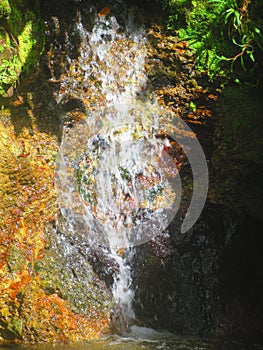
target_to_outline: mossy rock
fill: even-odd
[[[4,17],[8,17],[11,13],[11,8],[8,0],[1,0],[0,5],[0,18]]]
[[[43,48],[44,38],[44,25],[43,21],[38,14],[30,9],[29,1],[9,0],[3,0],[0,5],[0,95],[8,95],[7,92],[10,87],[15,85],[22,71],[28,71],[37,61]]]
[[[26,261],[23,253],[21,249],[14,245],[12,245],[9,252],[8,263],[8,268],[11,273],[13,272],[15,273],[19,272],[23,268],[26,263]]]
[[[46,240],[45,255],[43,259],[35,263],[34,268],[34,273],[37,274],[41,281],[41,286],[47,295],[55,293],[70,303],[72,312],[85,314],[88,309],[93,308],[98,312],[105,315],[109,313],[113,313],[114,306],[112,300],[112,294],[106,286],[104,282],[100,280],[93,270],[86,256],[79,252],[79,248],[74,240],[70,240],[69,237],[72,233],[68,228],[62,217],[59,217],[58,220],[60,227],[64,232],[58,232],[50,225],[46,224]],[[68,250],[70,246],[70,253]]]

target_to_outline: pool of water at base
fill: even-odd
[[[235,339],[229,339],[211,338],[203,339],[195,337],[181,337],[165,332],[158,332],[149,328],[139,327],[135,330],[133,330],[127,337],[115,335],[105,336],[99,340],[72,343],[68,344],[47,344],[47,343],[35,345],[29,344],[6,344],[0,345],[0,350],[142,350],[140,349],[147,350],[263,350],[263,341],[256,339],[243,340],[237,338]]]

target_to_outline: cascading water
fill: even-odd
[[[75,67],[78,76],[84,76],[85,82],[93,79],[101,83],[99,89],[101,94],[107,103],[126,103],[131,99],[135,97],[138,89],[144,85],[146,81],[146,77],[143,71],[144,67],[145,47],[145,38],[141,29],[136,32],[132,26],[132,13],[130,12],[126,21],[126,33],[119,31],[121,27],[114,16],[101,17],[97,17],[93,28],[91,32],[85,30],[80,16],[76,27],[81,39],[80,55]],[[118,264],[119,270],[114,279],[114,284],[112,289],[115,301],[120,312],[120,317],[125,325],[135,317],[132,307],[133,293],[131,286],[132,281],[130,267],[128,263],[130,257],[123,258],[117,250],[118,246],[125,248],[125,243],[119,244],[114,243],[115,236],[110,234],[115,231],[109,225],[108,232],[110,251],[111,256]],[[97,199],[101,202],[97,204],[103,208],[105,199],[104,193],[111,188],[107,188],[103,181],[103,173],[102,176],[98,178],[96,190],[100,195],[94,194],[93,199]],[[79,183],[83,196],[88,195],[91,197],[91,193],[90,189],[83,189],[86,175],[84,171]],[[109,154],[108,171],[117,166],[114,154]],[[68,89],[72,88],[78,90],[76,79],[72,85],[66,78],[63,82]],[[85,98],[87,95],[81,86],[78,92],[78,97]],[[90,227],[89,212],[85,218],[87,222],[86,225]],[[115,207],[115,216],[118,216],[118,209],[120,208]],[[97,238],[95,236],[91,243],[96,244]],[[82,164],[85,169],[86,160],[83,159]],[[92,149],[92,145],[86,148]],[[79,174],[82,170],[79,166]],[[110,153],[114,152],[113,148]],[[86,169],[86,173],[90,169]],[[107,186],[111,186],[110,182]]]
[[[145,63],[147,51],[147,40],[143,27],[136,24],[136,12],[132,9],[128,11],[119,0],[109,5],[111,13],[105,16],[90,6],[90,12],[80,12],[73,31],[79,35],[80,43],[78,59],[69,60],[69,68],[61,78],[61,88],[56,101],[61,102],[65,96],[76,98],[84,103],[87,113],[74,127],[65,129],[57,164],[57,186],[61,211],[67,220],[74,234],[78,234],[92,246],[103,250],[116,262],[118,269],[114,276],[112,291],[123,329],[127,332],[136,317],[132,307],[134,295],[130,262],[133,256],[133,246],[149,241],[165,229],[171,221],[179,206],[181,194],[181,185],[176,164],[176,157],[179,151],[171,135],[183,128],[181,119],[174,123],[173,116],[159,107],[150,103],[142,102],[138,97],[146,87],[147,77],[145,70]],[[87,29],[83,23],[84,16],[92,16],[96,14],[91,30]],[[188,129],[185,136],[191,139],[191,133]],[[185,145],[184,152],[189,151]]]
[[[96,97],[96,106],[101,105],[105,106],[106,103],[126,103],[134,99],[139,91],[144,89],[147,79],[145,72],[145,59],[147,51],[146,42],[147,42],[143,27],[136,25],[135,20],[136,14],[133,9],[128,9],[119,1],[110,5],[111,13],[107,16],[98,16],[98,12],[90,5],[90,12],[80,13],[72,31],[76,32],[80,40],[79,55],[78,59],[70,61],[69,75],[66,73],[62,78],[62,88],[64,92],[82,99]],[[86,29],[83,23],[83,16],[93,16],[93,12],[95,17],[92,29]],[[121,16],[122,24],[119,24],[114,14]],[[60,101],[64,94],[59,94],[56,99]],[[72,46],[69,41],[67,46]]]
[[[79,98],[85,99],[95,91],[100,97],[98,104],[109,104],[122,105],[130,103],[145,85],[147,80],[144,70],[146,51],[146,39],[142,28],[135,29],[134,20],[134,13],[128,12],[125,19],[125,31],[121,30],[121,26],[114,15],[96,17],[93,29],[89,32],[83,27],[81,15],[75,27],[81,38],[80,54],[78,60],[71,62],[71,71],[74,70],[73,81],[70,75],[64,77],[62,87]],[[127,326],[135,317],[132,306],[133,296],[131,271],[129,261],[133,255],[124,233],[122,239],[116,235],[117,225],[126,227],[119,227],[118,231],[127,228],[127,222],[130,218],[120,217],[125,215],[120,196],[124,194],[131,196],[132,191],[125,182],[125,177],[130,177],[130,182],[134,182],[136,176],[141,170],[137,163],[137,169],[132,169],[139,158],[139,149],[134,142],[131,152],[129,152],[129,143],[123,148],[126,134],[122,135],[122,150],[115,149],[120,146],[120,142],[116,143],[112,142],[107,134],[107,141],[101,137],[98,130],[86,145],[87,150],[94,154],[106,148],[111,144],[104,167],[100,166],[100,176],[96,176],[97,181],[95,191],[93,187],[95,180],[91,175],[100,156],[94,159],[89,156],[88,161],[85,149],[78,166],[78,172],[79,180],[78,189],[84,201],[89,201],[91,206],[95,208],[95,200],[99,210],[92,209],[98,217],[98,211],[108,218],[108,224],[103,226],[107,228],[107,245],[110,249],[109,253],[118,265],[118,272],[114,277],[114,283],[112,290],[123,325],[127,331]],[[95,236],[89,240],[91,244],[98,244],[98,230],[94,226],[91,212],[85,207],[84,223]],[[67,188],[66,200],[67,204],[72,203],[73,195],[63,179],[61,185],[62,192]],[[115,179],[115,191],[120,192],[114,195],[119,197],[120,202],[115,205],[112,195],[110,199],[107,194],[113,195],[112,180],[113,175]],[[118,120],[117,114],[109,113],[109,123],[127,123],[127,120]],[[68,213],[63,207],[65,216],[72,222],[76,222],[75,213]],[[88,86],[91,79],[96,81],[92,87]],[[99,117],[95,122],[95,126],[104,119]],[[131,164],[127,171],[127,158]],[[79,81],[74,76],[85,78]],[[112,208],[111,214],[104,212]],[[59,169],[65,171],[61,163]],[[130,132],[128,127],[125,134]],[[58,101],[62,96],[62,94],[58,96]],[[135,190],[135,183],[131,185]],[[93,127],[88,123],[89,129]],[[129,122],[134,122],[132,117]],[[111,180],[105,182],[105,178]],[[76,195],[76,187],[73,194]],[[133,204],[138,206],[138,202]],[[92,162],[92,166],[88,166]]]

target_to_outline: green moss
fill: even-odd
[[[29,9],[29,4],[27,1],[23,2],[18,0],[11,0],[7,3],[10,7],[11,11],[8,12],[8,17],[0,19],[0,94],[4,94],[10,86],[15,84],[22,71],[27,72],[30,68],[30,67],[35,65],[43,49],[44,37],[44,24],[41,18],[35,13]]]
[[[17,78],[21,71],[21,66],[20,61],[17,55],[13,55],[10,52],[10,56],[6,59],[2,59],[1,61],[0,70],[0,84],[3,85],[12,85],[16,82]],[[4,91],[3,87],[2,90],[0,87],[0,93]]]
[[[98,310],[105,313],[109,307],[109,299],[110,295],[101,290],[101,286],[98,286],[99,281],[93,280],[93,273],[88,263],[83,260],[83,267],[87,275],[77,267],[68,267],[65,261],[62,260],[61,264],[52,256],[49,256],[41,262],[38,262],[35,267],[35,271],[41,280],[41,286],[46,293],[49,294],[57,293],[61,297],[69,302],[73,312],[86,314],[85,313],[92,305]]]
[[[85,314],[90,308],[94,308],[99,312],[106,314],[113,309],[112,296],[109,290],[105,289],[105,285],[98,279],[86,257],[78,253],[75,247],[71,246],[72,251],[69,255],[68,246],[64,246],[56,232],[51,229],[49,230],[47,224],[47,238],[45,254],[44,258],[40,261],[36,261],[34,265],[34,269],[33,273],[39,277],[40,285],[46,294],[57,294],[59,297],[68,301],[71,309],[75,313]]]
[[[1,0],[0,3],[0,18],[3,17],[7,17],[9,16],[11,12],[11,8],[8,0]]]
[[[9,323],[7,329],[16,337],[17,337],[21,336],[23,328],[24,321],[23,320],[23,319],[17,317],[13,317]]]
[[[17,272],[21,271],[24,266],[26,262],[22,251],[17,246],[13,245],[12,246],[9,252],[8,265],[9,271],[13,273],[17,273]]]
[[[8,34],[6,30],[2,27],[0,27],[0,44],[1,42],[0,48],[2,48],[4,44],[9,45],[10,45],[10,39]],[[2,52],[5,50],[1,50],[0,52]]]

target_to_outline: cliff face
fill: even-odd
[[[27,95],[22,94],[0,112],[0,161],[1,165],[0,176],[0,296],[0,340],[20,340],[36,342],[47,341],[61,341],[96,338],[103,332],[108,330],[112,308],[111,296],[107,288],[95,275],[84,254],[80,255],[76,249],[67,255],[70,243],[66,246],[62,236],[54,227],[57,213],[54,185],[54,167],[58,146],[58,139],[54,132],[56,126],[52,129],[53,123],[49,124],[47,120],[41,121],[44,132],[38,122],[38,118],[34,111],[35,105],[28,106]]]
[[[43,46],[43,21],[40,17],[37,7],[32,7],[30,1],[0,1],[0,91],[1,96],[0,127],[0,267],[0,340],[41,342],[46,341],[64,341],[96,338],[109,329],[112,310],[112,297],[105,284],[100,281],[87,261],[84,253],[80,254],[75,249],[70,256],[66,254],[70,244],[66,247],[62,244],[63,236],[54,228],[58,213],[54,183],[54,168],[61,135],[60,107],[56,103],[52,95],[56,86],[48,82],[48,76],[36,67],[22,77],[16,89],[14,88],[20,73],[36,63]]]
[[[21,73],[28,70],[31,66],[35,65],[43,48],[44,38],[44,23],[39,14],[38,2],[35,2],[34,6],[31,6],[30,1],[10,0],[3,0],[0,5],[0,95],[5,95],[12,96],[14,87]]]

